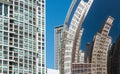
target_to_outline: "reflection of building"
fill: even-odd
[[[55,69],[59,69],[60,65],[59,67],[60,58],[61,44],[62,37],[63,29],[63,25],[61,26],[55,27],[54,32],[54,58],[55,62],[54,60],[55,64]]]
[[[78,57],[79,61],[77,62],[81,63],[84,63],[84,52],[81,51],[83,50],[79,50],[79,59]]]
[[[91,55],[92,51],[91,53],[92,44],[91,43],[87,43],[86,46],[85,55],[84,59],[86,64],[87,63],[90,63]]]
[[[93,64],[92,67],[92,74],[107,74],[107,57],[108,53],[107,55],[109,47],[111,44],[111,37],[109,36],[108,35],[112,25],[114,19],[111,17],[109,17],[102,28],[98,34],[97,32],[97,36],[96,34],[93,41],[92,52],[91,63]]]
[[[82,55],[84,55],[82,51],[83,50],[80,50],[81,39],[83,34],[84,29],[83,28],[80,30],[79,37],[77,40],[79,41],[76,41],[76,52],[74,52],[75,60],[77,60],[73,62],[77,62],[76,63],[81,61],[82,63],[83,59],[82,61],[82,57],[85,57]]]
[[[46,25],[45,18],[45,0],[0,0],[0,74],[2,73],[3,74],[46,74],[46,44],[45,23]]]
[[[119,37],[116,41],[112,46],[110,52],[109,50],[109,54],[108,59],[109,57],[108,62],[108,74],[120,74],[120,35]]]
[[[91,63],[73,63],[72,66],[72,74],[92,74],[91,71]]]
[[[70,8],[66,17],[64,25],[64,29],[62,43],[61,48],[62,46],[62,49],[61,53],[62,51],[61,55],[62,53],[61,60],[61,66],[60,73],[63,74],[72,74],[72,63],[76,62],[78,61],[78,57],[79,53],[78,53],[80,48],[81,32],[81,27],[84,20],[93,2],[93,0],[88,0],[90,1],[86,2],[82,0],[73,0]]]

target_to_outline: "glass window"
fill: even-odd
[[[0,50],[0,58],[2,58],[2,52]]]
[[[2,65],[2,60],[0,60],[0,65]]]
[[[4,50],[7,51],[8,51],[8,47],[6,46],[4,46]]]
[[[8,62],[6,61],[4,61],[3,64],[7,65]]]
[[[2,27],[0,23],[0,30],[2,30]]]
[[[17,13],[18,11],[18,6],[14,6],[16,7],[14,8]]]
[[[8,16],[8,5],[4,5],[4,15],[7,16]]]
[[[0,15],[2,15],[2,3],[0,3]]]
[[[4,27],[4,30],[8,30],[8,27]]]
[[[4,37],[4,44],[6,44],[7,46],[8,42],[8,37]]]
[[[4,26],[6,26],[7,28],[8,25],[9,24],[4,22]]]
[[[14,24],[17,25],[18,25],[18,21],[14,21]]]
[[[18,5],[18,2],[15,2],[15,5]]]
[[[2,44],[2,32],[0,30],[0,44]]]
[[[22,22],[20,22],[20,26],[23,26],[24,23]]]

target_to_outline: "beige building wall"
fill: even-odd
[[[112,23],[114,19],[113,18],[109,16],[107,20],[103,26],[99,33],[98,32],[96,36],[95,34],[94,41],[92,42],[94,42],[92,50],[92,54],[91,63],[93,64],[92,67],[92,74],[107,74],[107,55],[109,47],[109,46],[111,43],[111,38],[112,37],[108,36],[110,29],[112,25]]]
[[[91,65],[93,64],[89,63],[73,63],[72,66],[72,74],[91,74]]]

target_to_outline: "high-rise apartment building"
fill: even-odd
[[[0,0],[0,74],[46,74],[46,36],[46,29],[45,31],[46,24],[45,19],[46,17],[45,12],[46,14],[45,3],[46,3],[45,0]]]
[[[71,5],[70,7],[64,23],[64,28],[63,37],[62,44],[61,48],[62,47],[61,66],[60,73],[63,74],[72,74],[72,63],[76,62],[77,64],[78,58],[79,53],[78,53],[80,48],[81,32],[81,27],[84,20],[93,2],[93,0],[88,0],[90,1],[86,2],[82,0],[73,0]]]
[[[107,74],[107,59],[109,46],[111,45],[111,37],[109,36],[109,32],[111,28],[114,18],[113,19],[110,15],[100,31],[97,33],[98,34],[94,36],[93,43],[92,52],[91,63],[93,64],[92,67],[92,74]]]
[[[118,37],[115,43],[114,43],[109,51],[108,60],[108,74],[120,74],[120,35],[119,38]]]
[[[60,65],[60,61],[61,57],[60,58],[61,54],[61,43],[63,30],[63,25],[55,27],[54,32],[54,60],[55,64],[54,62],[55,69],[59,69],[60,67],[59,63]]]

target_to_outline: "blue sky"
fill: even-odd
[[[46,20],[47,24],[46,22],[47,27],[46,25],[47,31],[47,49],[46,47],[47,53],[47,59],[46,57],[47,61],[47,67],[52,68],[54,68],[54,29],[55,27],[64,23],[64,20],[66,16],[69,6],[70,5],[72,0],[47,0],[46,3],[47,4],[46,7],[46,18],[47,22]]]
[[[113,43],[120,33],[120,0],[94,0],[94,2],[85,20],[83,24],[84,32],[82,39],[81,45],[81,49],[84,51],[85,50],[85,46],[87,42],[91,42],[93,39],[93,37],[100,29],[109,15],[115,18],[115,20],[112,27],[110,34],[110,36],[112,36]],[[64,23],[64,20],[66,16],[68,9],[72,0],[46,0],[46,16],[47,24],[46,22],[47,38],[47,49],[46,47],[47,53],[47,67],[50,68],[54,68],[54,29],[55,27]]]

